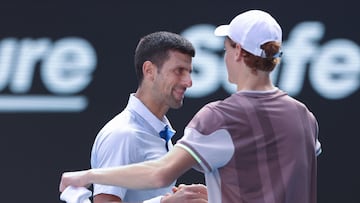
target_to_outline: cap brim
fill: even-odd
[[[229,32],[229,25],[223,25],[219,26],[215,29],[214,34],[217,36],[228,36]]]

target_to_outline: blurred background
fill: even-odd
[[[281,64],[272,75],[274,83],[294,97],[305,103],[318,119],[323,152],[318,159],[318,203],[360,203],[360,198],[356,191],[360,186],[360,170],[358,145],[359,139],[358,121],[360,97],[360,29],[358,21],[360,16],[356,0],[326,2],[306,0],[300,1],[279,0],[275,1],[258,0],[250,1],[192,1],[188,0],[178,1],[78,1],[9,1],[1,0],[0,5],[0,111],[1,200],[8,203],[31,202],[60,202],[58,188],[61,172],[90,168],[90,152],[95,136],[102,126],[125,107],[130,93],[136,91],[137,85],[133,63],[134,51],[140,37],[152,32],[163,30],[179,33],[192,41],[197,51],[194,61],[193,86],[188,90],[182,109],[169,111],[168,116],[177,132],[174,142],[181,137],[184,128],[196,112],[206,103],[225,98],[235,90],[228,84],[223,58],[223,39],[212,36],[215,26],[227,23],[239,13],[251,9],[262,9],[271,13],[279,22],[283,28],[284,53]],[[179,179],[179,183],[204,183],[203,175],[192,170]]]

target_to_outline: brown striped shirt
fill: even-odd
[[[209,203],[316,203],[316,175],[317,163],[316,156],[321,150],[317,137],[318,131],[318,126],[315,118],[305,105],[289,96],[283,91],[278,89],[271,91],[240,91],[221,101],[214,102],[206,105],[196,114],[185,129],[184,137],[177,142],[176,146],[184,148],[200,163],[196,168],[204,172],[209,196]]]

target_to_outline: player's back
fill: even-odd
[[[220,174],[223,179],[222,186],[223,191],[227,190],[233,191],[235,186],[239,185],[241,198],[245,202],[306,203],[316,202],[316,162],[315,147],[317,131],[317,122],[311,112],[301,103],[280,90],[269,92],[238,92],[227,99],[217,104],[214,110],[218,109],[223,114],[224,120],[224,125],[231,135],[235,148],[235,152],[233,157],[228,164],[219,170]]]

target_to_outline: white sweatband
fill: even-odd
[[[144,201],[143,203],[160,203],[163,196],[157,196],[157,197]]]

